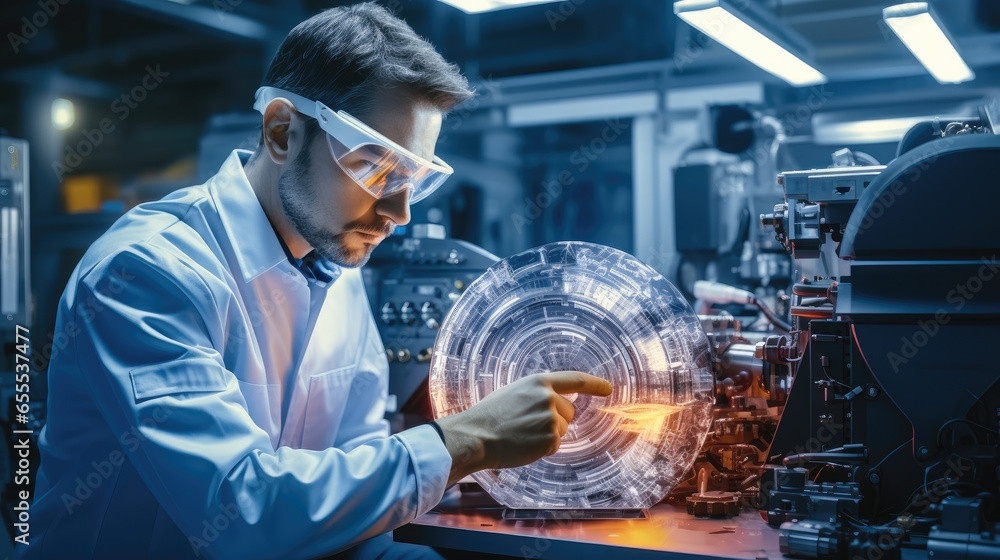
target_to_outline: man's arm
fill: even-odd
[[[83,277],[77,288],[76,301],[96,301],[98,311],[88,319],[75,312],[82,332],[73,339],[77,358],[103,415],[114,434],[138,430],[140,445],[126,450],[138,473],[172,519],[203,556],[214,557],[307,557],[330,553],[405,523],[434,506],[443,494],[450,464],[449,454],[432,428],[426,427],[371,441],[346,453],[334,448],[318,451],[271,447],[268,435],[251,421],[235,374],[227,370],[215,344],[225,335],[224,319],[229,301],[216,301],[209,287],[191,265],[147,247],[129,249],[108,258]],[[212,543],[199,541],[204,521],[225,514],[231,521]]]

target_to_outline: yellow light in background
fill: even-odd
[[[53,127],[59,130],[67,130],[75,123],[75,107],[71,100],[63,98],[58,98],[53,100],[51,107],[51,115]]]
[[[660,427],[667,417],[682,411],[686,407],[662,404],[643,403],[603,407],[598,410],[619,419],[622,423],[618,427],[622,430],[637,433],[643,432],[653,426],[655,433],[659,434]]]

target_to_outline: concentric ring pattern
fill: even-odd
[[[472,475],[496,501],[513,508],[647,508],[657,503],[679,482],[693,462],[709,430],[714,399],[709,343],[694,312],[677,289],[651,268],[624,252],[608,247],[582,242],[559,242],[532,249],[496,263],[471,285],[447,315],[436,340],[430,370],[430,389],[435,418],[462,412],[495,390],[522,377],[543,372],[567,370],[583,371],[611,381],[615,389],[610,397],[570,395],[577,413],[557,453],[522,467],[481,471]]]

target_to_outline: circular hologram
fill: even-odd
[[[498,262],[471,284],[445,318],[435,343],[430,369],[430,395],[435,418],[462,412],[501,387],[531,374],[568,370],[585,372],[612,381],[612,396],[567,395],[577,410],[558,452],[523,467],[477,471],[473,476],[496,501],[513,508],[648,508],[660,501],[682,478],[692,464],[709,430],[714,395],[709,344],[697,316],[677,289],[655,271],[628,254],[609,247],[581,242],[558,242],[529,250]]]

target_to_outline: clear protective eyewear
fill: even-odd
[[[298,112],[317,120],[320,126],[327,134],[327,141],[334,159],[342,170],[367,192],[377,198],[385,198],[410,187],[410,204],[416,203],[430,195],[453,173],[453,169],[437,156],[429,161],[407,150],[344,111],[334,111],[321,103],[278,88],[265,86],[257,89],[254,108],[263,115],[268,104],[275,99],[283,98],[291,102]]]

